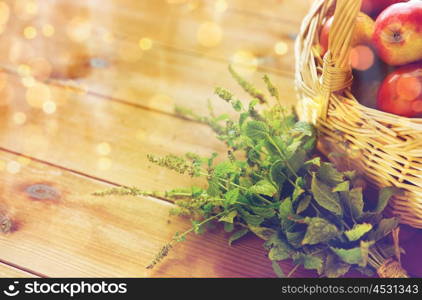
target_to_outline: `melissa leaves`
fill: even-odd
[[[311,189],[314,196],[316,202],[322,207],[335,214],[336,215],[341,216],[343,212],[339,196],[336,192],[333,192],[331,188],[320,180],[319,181],[314,173],[313,175]]]
[[[329,241],[334,238],[339,237],[340,233],[337,227],[326,220],[322,218],[306,218],[305,221],[308,225],[305,236],[302,242],[303,245],[315,245],[321,243],[325,243]]]
[[[380,190],[379,197],[378,201],[377,206],[375,209],[375,213],[382,213],[388,204],[389,201],[393,195],[400,195],[402,192],[402,190],[398,188],[394,187],[387,187],[385,188]]]
[[[264,195],[272,197],[273,195],[277,193],[277,189],[272,183],[267,180],[261,180],[251,187],[249,188],[249,192],[254,193],[252,194]]]
[[[326,162],[314,150],[318,134],[312,124],[299,121],[295,114],[278,104],[259,113],[257,104],[266,100],[265,95],[230,69],[236,79],[253,98],[248,104],[243,104],[227,90],[219,88],[215,91],[224,101],[229,102],[239,115],[234,119],[230,113],[215,117],[210,106],[211,115],[206,117],[196,115],[191,111],[179,108],[178,113],[210,126],[217,136],[227,147],[227,157],[217,163],[215,154],[205,159],[195,154],[179,157],[174,156],[151,160],[152,162],[180,173],[204,177],[208,183],[208,189],[175,190],[170,194],[176,202],[179,215],[192,215],[194,220],[191,232],[198,232],[209,227],[215,221],[222,222],[226,231],[233,233],[229,240],[229,245],[250,232],[263,239],[275,272],[280,276],[285,276],[277,262],[289,258],[306,269],[316,269],[321,276],[332,277],[342,276],[352,268],[365,272],[371,271],[369,253],[380,247],[385,259],[395,255],[395,251],[386,251],[395,247],[386,237],[399,225],[396,218],[383,218],[382,214],[392,196],[398,193],[397,188],[387,188],[380,191],[378,202],[372,206],[364,200],[362,189],[358,187],[358,174],[354,171],[341,172],[332,163]],[[278,90],[266,76],[265,81],[271,95],[280,101]],[[131,195],[136,190],[130,189]],[[148,195],[145,191],[139,194]]]
[[[269,134],[269,128],[267,124],[261,121],[250,121],[245,125],[244,129],[245,135],[252,139],[253,140],[265,139]]]
[[[362,223],[364,224],[357,224],[351,229],[344,232],[349,241],[356,241],[360,239],[361,238],[373,228],[372,224],[366,223]]]

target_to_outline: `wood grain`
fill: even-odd
[[[202,155],[209,155],[213,152],[225,152],[222,143],[216,140],[208,127],[171,116],[123,104],[87,94],[82,94],[62,87],[38,85],[29,89],[25,89],[17,76],[3,74],[7,84],[5,91],[14,91],[9,94],[3,93],[3,100],[7,100],[8,105],[2,108],[3,117],[0,121],[0,146],[36,158],[93,176],[117,183],[138,186],[145,189],[163,189],[202,183],[185,176],[154,166],[147,160],[147,153],[162,156],[168,154],[181,154],[192,152]],[[45,113],[42,107],[46,100],[55,104],[56,110],[53,114]],[[17,115],[25,116],[25,123],[20,125]]]
[[[243,241],[232,247],[227,246],[224,235],[220,230],[202,237],[193,236],[183,243],[175,247],[167,259],[158,268],[148,272],[145,267],[164,243],[177,231],[182,231],[190,226],[184,219],[167,217],[172,204],[150,198],[107,197],[100,198],[89,195],[94,191],[108,188],[106,184],[63,170],[32,161],[20,169],[19,173],[12,174],[4,170],[0,172],[3,184],[0,188],[0,197],[2,205],[2,213],[12,220],[13,228],[11,233],[0,236],[0,256],[4,260],[41,273],[47,276],[62,277],[125,277],[129,276],[224,277],[267,277],[273,275],[260,240],[253,238]],[[0,151],[0,161],[4,166],[18,159],[15,155]]]
[[[250,100],[249,96],[245,94],[229,74],[227,63],[207,60],[188,53],[181,53],[160,47],[157,47],[146,52],[135,63],[117,55],[112,55],[99,59],[101,66],[90,68],[89,72],[82,77],[75,80],[55,78],[48,81],[83,91],[89,91],[108,98],[135,104],[147,108],[172,114],[176,105],[188,108],[199,114],[204,115],[208,114],[208,99],[211,99],[216,113],[224,113],[233,111],[229,105],[214,96],[214,90],[217,85],[229,89],[244,102]],[[279,87],[285,105],[294,104],[296,100],[293,78],[279,73],[272,73],[270,76],[275,85]],[[249,81],[263,91],[267,90],[262,80],[263,75],[269,72],[261,71],[241,73]],[[23,77],[28,77],[27,73],[20,71],[19,65],[3,63],[4,67],[19,73]],[[127,42],[120,41],[115,43],[115,49],[121,49],[130,48]],[[243,71],[242,65],[234,65],[237,71]],[[30,74],[42,72],[35,69]]]
[[[89,53],[97,55],[103,53],[100,49],[110,50],[115,40],[125,39],[139,49],[138,43],[141,38],[151,38],[153,42],[173,49],[188,50],[200,56],[228,61],[239,51],[249,51],[259,59],[261,66],[288,72],[293,72],[293,39],[299,27],[299,21],[309,7],[308,1],[301,1],[288,9],[289,2],[276,4],[272,1],[265,1],[262,6],[273,7],[278,13],[278,18],[263,17],[258,14],[245,13],[240,7],[246,6],[252,9],[250,5],[220,1],[185,1],[173,4],[163,0],[155,1],[85,1],[47,1],[38,1],[38,13],[24,18],[11,18],[5,32],[21,35],[26,26],[32,26],[40,32],[33,40],[19,41],[27,46],[26,52],[34,48],[42,48],[44,52],[52,48],[50,44],[55,43],[57,39],[67,38],[67,44],[74,48],[83,49]],[[284,55],[277,55],[273,48],[279,40],[287,44],[288,50]],[[52,37],[44,37],[41,33],[43,26],[47,23],[52,24],[56,32]],[[20,1],[7,1],[13,7],[20,7]],[[292,18],[292,14],[298,15],[298,19]],[[17,15],[19,10],[15,9]]]
[[[6,264],[0,263],[0,278],[28,278],[37,277],[37,276],[33,274],[8,265]]]

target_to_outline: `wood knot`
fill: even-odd
[[[58,200],[60,196],[59,192],[55,188],[45,184],[35,184],[27,187],[25,191],[30,197],[36,200]]]
[[[1,214],[0,217],[0,232],[4,233],[8,233],[12,231],[13,225],[12,220],[5,214]]]

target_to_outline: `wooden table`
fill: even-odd
[[[207,156],[213,152],[224,153],[224,147],[205,126],[180,118],[174,114],[174,105],[181,105],[201,114],[207,114],[207,98],[214,100],[213,92],[214,86],[224,86],[244,97],[227,72],[228,63],[234,63],[248,79],[260,86],[262,74],[268,73],[279,87],[287,104],[295,102],[293,75],[294,67],[293,40],[311,0],[138,0],[10,0],[0,2],[0,63],[3,70],[0,74],[0,171],[2,182],[0,189],[1,216],[12,221],[12,231],[0,235],[0,276],[103,277],[274,277],[260,239],[248,237],[229,248],[226,235],[220,230],[200,236],[192,236],[174,249],[165,261],[153,270],[144,269],[155,254],[175,233],[189,227],[188,220],[168,216],[173,204],[162,199],[119,197],[100,198],[92,196],[93,192],[119,185],[135,185],[143,189],[163,191],[174,187],[205,184],[151,165],[145,156],[150,153],[160,155],[192,152]],[[216,112],[230,112],[229,106],[215,100]],[[295,276],[316,276],[299,269]],[[291,267],[287,261],[283,266],[287,273]]]

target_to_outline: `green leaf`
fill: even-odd
[[[243,209],[240,209],[240,212],[242,217],[247,224],[253,226],[260,226],[260,225],[264,220],[264,218],[256,215],[251,214],[247,211]]]
[[[291,157],[292,155],[292,154],[296,153],[299,148],[302,144],[302,139],[298,138],[296,138],[289,144],[288,144],[286,148],[285,147],[287,157]]]
[[[278,160],[271,165],[270,172],[271,179],[273,182],[275,184],[281,188],[286,180],[286,177],[284,173],[285,171],[285,164],[283,161],[279,160]]]
[[[237,216],[238,212],[234,210],[232,211],[231,211],[227,214],[223,216],[218,220],[221,221],[226,222],[228,223],[232,223],[230,224],[234,223],[234,218]]]
[[[216,165],[214,169],[214,175],[218,177],[224,177],[228,175],[228,174],[235,173],[239,170],[237,168],[232,162],[228,161],[224,161],[226,162],[222,162]]]
[[[258,227],[249,225],[248,228],[257,236],[265,241],[270,239],[276,232],[274,229],[263,227]]]
[[[277,276],[279,278],[284,278],[286,277],[280,266],[277,261],[272,261],[272,267],[274,272]]]
[[[375,230],[375,231],[370,232],[369,236],[368,234],[368,239],[372,240],[377,241],[383,238],[393,231],[393,229],[397,228],[397,227],[399,223],[397,219],[393,217],[394,218],[385,218],[381,220]]]
[[[291,232],[287,231],[286,233],[286,237],[289,243],[296,248],[300,248],[302,245],[302,241],[304,237],[304,232]]]
[[[307,152],[301,149],[297,151],[287,160],[287,162],[289,165],[293,170],[293,171],[297,173],[303,166],[307,158]],[[287,169],[288,175],[289,173],[291,177],[292,176],[291,171],[290,169]]]
[[[379,193],[378,202],[377,206],[374,212],[377,213],[382,213],[388,204],[390,199],[392,198],[392,196],[401,194],[402,192],[402,190],[398,188],[394,187],[386,187],[382,189],[381,189]]]
[[[266,195],[271,197],[278,192],[276,188],[272,183],[267,180],[262,180],[258,182],[253,186],[249,188],[249,190],[250,192],[255,194]]]
[[[246,228],[242,228],[231,235],[228,242],[231,247],[232,243],[246,235],[249,231],[250,230]]]
[[[325,162],[323,162],[318,172],[318,178],[319,178],[325,183],[333,187],[340,183],[344,181],[344,175],[335,168],[333,164]]]
[[[264,122],[260,121],[249,121],[245,126],[245,135],[254,140],[265,139],[266,139],[269,134],[269,127]]]
[[[268,255],[269,259],[273,261],[277,261],[284,260],[290,258],[291,254],[293,253],[293,249],[284,241],[279,238],[277,234],[274,234],[266,243],[270,250]]]
[[[322,269],[323,265],[323,259],[320,257],[301,253],[297,253],[293,257],[295,264],[302,264],[306,270],[318,270]]]
[[[349,181],[345,181],[341,183],[340,183],[335,187],[334,187],[332,191],[335,192],[346,192],[350,190],[350,183]]]
[[[321,243],[325,243],[336,237],[338,237],[340,233],[336,226],[332,224],[326,220],[321,218],[309,218],[309,217],[304,220],[308,225],[305,236],[302,242],[302,245],[313,245]]]
[[[356,241],[363,237],[365,234],[372,230],[373,226],[371,224],[367,223],[362,223],[364,224],[355,224],[353,228],[344,232],[344,233],[347,237],[349,241]]]
[[[350,213],[353,218],[358,219],[363,215],[364,201],[363,199],[362,188],[358,187],[360,188],[355,188],[347,192],[342,193],[342,197],[346,207],[350,208]]]
[[[315,157],[305,162],[305,166],[315,165],[316,166],[321,166],[321,158],[319,157]]]
[[[308,195],[304,197],[299,201],[299,204],[296,210],[296,213],[299,214],[300,214],[306,210],[309,206],[311,202],[312,198],[312,197]]]
[[[229,205],[232,205],[236,203],[239,198],[240,194],[240,190],[239,188],[235,188],[233,189],[228,191],[224,196],[227,201],[226,203]]]
[[[316,202],[322,207],[335,214],[335,215],[342,216],[342,208],[340,203],[340,199],[337,193],[332,191],[330,187],[317,179],[314,172],[312,181],[311,188],[313,194]]]
[[[280,205],[279,212],[280,218],[282,221],[288,219],[288,217],[292,214],[293,214],[292,202],[290,198],[287,198],[283,200]]]
[[[294,131],[302,133],[306,136],[311,136],[311,137],[316,135],[316,131],[314,126],[312,124],[305,122],[299,121],[294,125],[293,130]]]
[[[295,186],[292,197],[293,203],[295,203],[295,201],[306,191],[304,190],[305,186],[304,181],[302,177],[299,177],[296,179]]]
[[[359,265],[363,264],[364,260],[360,247],[356,247],[351,249],[344,249],[340,248],[330,247],[331,250],[343,261],[349,264],[355,264]]]
[[[268,218],[267,219],[274,217],[276,213],[275,209],[272,207],[265,207],[251,206],[252,211],[256,214],[264,218]]]
[[[330,253],[328,253],[324,266],[324,273],[326,277],[331,278],[336,278],[340,277],[344,275],[349,271],[351,266],[348,264],[340,260],[338,256],[334,254]]]

